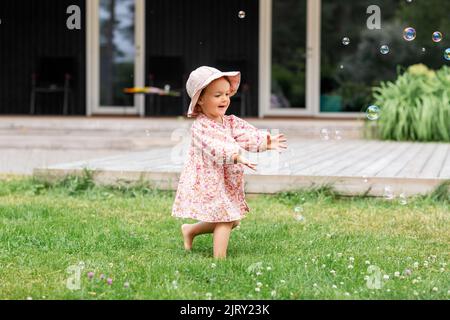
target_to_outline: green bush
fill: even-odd
[[[382,82],[379,87],[373,89],[374,102],[381,110],[379,119],[376,123],[375,137],[386,140],[431,141],[450,142],[450,69],[447,65],[436,71],[431,70],[422,64],[409,66],[405,73],[399,75],[395,82]]]

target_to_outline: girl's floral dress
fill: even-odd
[[[216,122],[200,112],[191,127],[191,140],[187,158],[180,176],[178,187],[172,210],[172,216],[180,218],[190,218],[206,222],[228,222],[242,219],[250,209],[245,201],[244,184],[244,164],[234,164],[232,159],[234,154],[240,154],[244,149],[251,152],[261,152],[266,151],[269,138],[269,132],[258,129],[244,120],[233,115],[223,116],[223,125]]]

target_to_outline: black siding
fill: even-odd
[[[86,115],[85,100],[85,52],[86,48],[85,33],[85,0],[0,0],[0,17],[2,21],[0,25],[0,114],[29,114],[30,106],[31,73],[36,72],[39,57],[67,57],[75,59],[76,67],[74,82],[72,86],[74,90],[74,104],[68,114]],[[37,114],[62,114],[62,95],[39,95],[37,101]],[[69,5],[77,5],[81,8],[82,20],[82,30],[69,30],[66,26],[67,15],[66,10]]]
[[[246,112],[246,116],[258,116],[258,67],[259,35],[259,0],[229,0],[225,1],[199,0],[146,0],[146,74],[155,73],[154,84],[160,86],[167,82],[173,87],[183,87],[190,72],[201,65],[208,65],[219,68],[236,69],[242,72],[242,83],[247,83],[250,87],[251,103]],[[163,98],[160,102],[160,109],[152,108],[147,97],[147,115],[181,115],[186,113],[188,98],[184,101],[184,106],[174,98]],[[240,114],[239,100],[235,99],[227,113]],[[237,13],[242,10],[247,14],[243,20],[239,18]],[[176,72],[182,68],[182,72]]]

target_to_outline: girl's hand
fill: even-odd
[[[256,171],[256,169],[257,163],[253,162],[251,162],[247,159],[244,157],[240,155],[236,155],[235,157],[236,161],[234,162],[239,163],[240,163],[245,165],[251,169],[255,171]]]
[[[269,136],[269,141],[267,149],[270,150],[275,150],[282,151],[283,149],[287,149],[287,144],[284,142],[287,142],[287,140],[284,135],[285,134],[280,134],[276,135],[273,135]]]

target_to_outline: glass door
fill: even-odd
[[[263,82],[260,84],[262,109],[259,114],[266,115],[284,116],[297,115],[311,115],[316,113],[317,105],[318,82],[319,52],[320,27],[315,18],[321,5],[316,0],[269,0],[260,2],[261,10],[260,41],[260,74]]]
[[[123,89],[133,87],[142,87],[144,83],[144,55],[143,51],[144,45],[144,0],[95,0],[90,2],[90,6],[88,14],[88,80],[88,109],[91,114],[137,114],[144,115],[144,96],[125,94]]]

